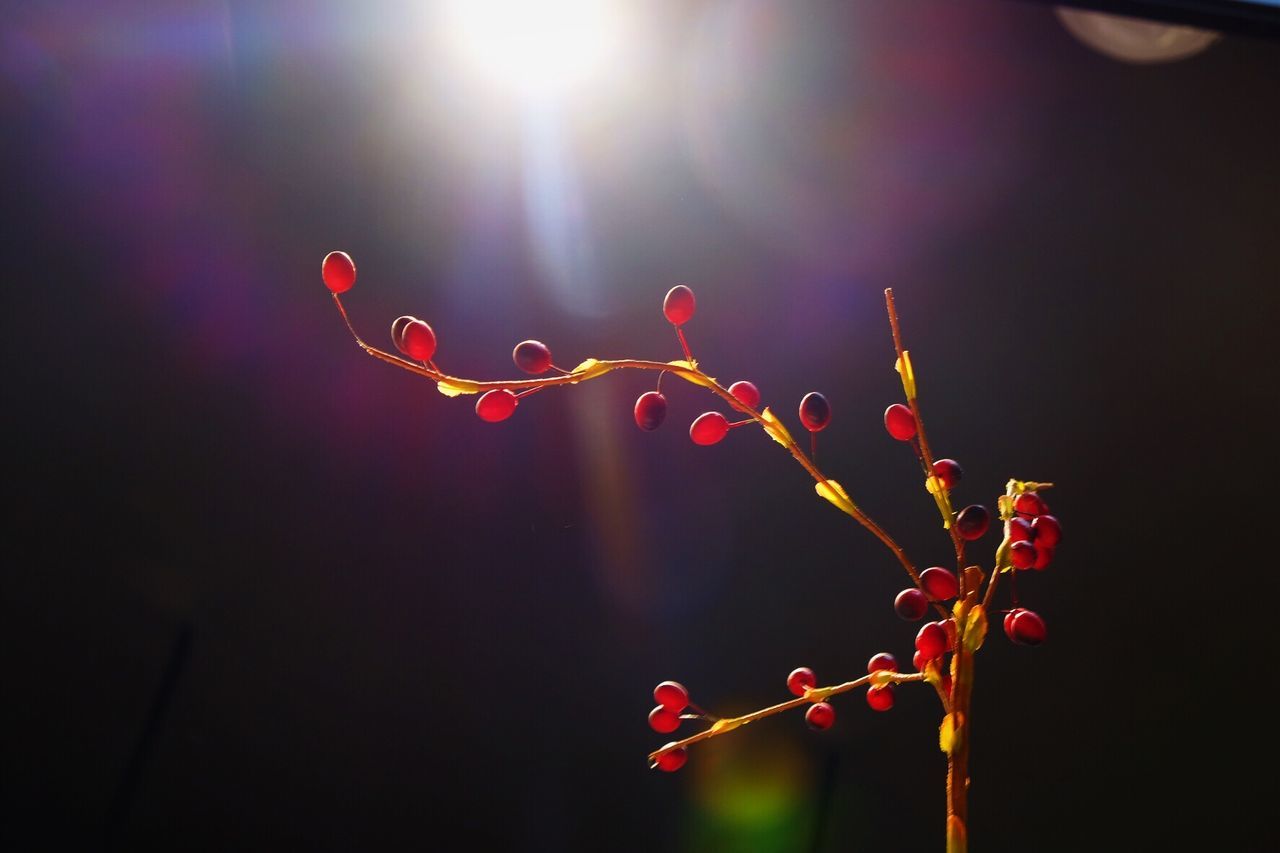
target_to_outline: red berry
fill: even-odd
[[[684,285],[678,285],[669,290],[664,300],[663,307],[663,312],[667,320],[676,326],[681,326],[692,318],[696,309],[696,301],[692,290]]]
[[[805,667],[801,667],[792,671],[787,678],[787,687],[795,696],[804,696],[807,689],[815,688],[817,682],[815,673],[809,668]]]
[[[665,751],[659,754],[655,759],[655,767],[665,772],[674,772],[680,769],[687,761],[687,750],[682,747]]]
[[[404,331],[407,325],[417,319],[411,316],[405,315],[399,317],[392,323],[391,330],[391,337],[394,344],[401,352],[408,354],[405,349],[403,337]]]
[[[1037,546],[1037,557],[1035,562],[1032,567],[1037,570],[1043,570],[1048,567],[1054,555],[1055,549],[1049,547]]]
[[[817,432],[826,428],[831,421],[831,410],[830,405],[825,396],[818,392],[810,392],[804,396],[799,407],[799,417],[805,428],[812,432]]]
[[[751,381],[740,380],[732,384],[728,389],[730,394],[746,406],[753,409],[759,405],[761,398],[758,388]]]
[[[404,352],[411,358],[417,361],[426,362],[432,358],[437,347],[437,342],[435,334],[431,327],[424,321],[413,319],[404,325],[401,337]]]
[[[1024,492],[1014,497],[1014,510],[1020,514],[1034,517],[1048,512],[1048,505],[1040,498],[1036,492]]]
[[[884,415],[884,423],[887,430],[892,437],[901,441],[908,441],[916,435],[917,428],[914,416],[910,408],[902,404],[893,404],[886,409]]]
[[[872,709],[882,712],[891,710],[894,705],[894,693],[893,684],[876,687],[872,687],[868,689],[866,696],[867,703]]]
[[[1044,514],[1034,519],[1032,526],[1036,534],[1038,544],[1052,549],[1056,547],[1061,538],[1061,524],[1055,516]]]
[[[1018,613],[1022,612],[1022,608],[1014,608],[1009,611],[1004,618],[1003,625],[1006,635],[1012,638],[1012,622],[1014,618]]]
[[[958,582],[956,576],[945,568],[933,567],[922,572],[920,578],[925,591],[933,600],[945,601],[955,597],[958,593]]]
[[[928,622],[920,629],[915,640],[915,646],[923,659],[928,660],[938,657],[946,652],[949,647],[946,630],[937,622]]]
[[[487,392],[480,397],[476,405],[476,414],[484,421],[493,423],[502,421],[510,417],[515,410],[518,403],[516,396],[509,389],[495,389]]]
[[[898,616],[907,621],[916,621],[924,616],[928,606],[926,594],[919,589],[912,587],[904,590],[897,595],[894,602],[894,608]]]
[[[695,419],[690,428],[690,436],[695,444],[706,446],[716,444],[724,438],[729,429],[729,424],[724,415],[718,412],[706,412]]]
[[[660,392],[650,391],[643,394],[637,399],[634,409],[634,416],[637,426],[642,429],[648,431],[656,430],[664,421],[667,411],[667,400]]]
[[[666,734],[675,731],[679,726],[681,721],[678,713],[662,705],[658,705],[651,710],[648,717],[651,728],[657,732]]]
[[[1006,635],[1016,644],[1034,646],[1041,644],[1045,641],[1047,634],[1045,623],[1039,615],[1030,610],[1023,609],[1014,611],[1010,614],[1011,618],[1006,617],[1005,624]]]
[[[546,372],[551,366],[552,358],[549,348],[544,344],[535,340],[527,340],[518,344],[513,350],[513,361],[518,368],[530,374],[540,374]]]
[[[956,519],[956,527],[961,538],[970,541],[976,540],[985,534],[989,527],[990,517],[988,510],[983,506],[977,504],[968,506],[961,510]]]
[[[670,681],[663,681],[656,686],[653,694],[656,702],[660,705],[677,714],[683,711],[689,704],[689,697],[687,689],[678,682]]]
[[[928,659],[922,657],[921,652],[917,651],[913,653],[913,665],[916,671],[923,671]]]
[[[941,481],[944,487],[949,490],[959,483],[963,476],[962,468],[954,459],[938,459],[933,463],[932,472]]]
[[[835,720],[835,709],[827,702],[818,702],[810,706],[806,712],[805,719],[810,728],[816,731],[820,731],[828,729],[832,726]]]
[[[347,253],[340,251],[334,251],[327,254],[322,263],[322,278],[327,288],[336,293],[343,293],[349,290],[354,285],[356,278],[356,268],[352,259]]]
[[[1014,517],[1005,523],[1006,536],[1011,542],[1030,541],[1036,539],[1036,532],[1033,528],[1032,524],[1025,519],[1020,517]]]
[[[873,656],[869,661],[867,666],[867,670],[869,674],[877,671],[886,670],[894,672],[899,672],[896,658],[891,654],[884,651]]]
[[[1015,569],[1030,569],[1035,563],[1038,556],[1038,548],[1029,541],[1016,541],[1010,546],[1009,557],[1011,563]]]

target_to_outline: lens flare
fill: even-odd
[[[463,62],[495,83],[529,94],[556,94],[608,72],[622,46],[624,25],[620,4],[606,0],[451,0],[444,8],[445,37]]]

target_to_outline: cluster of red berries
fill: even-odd
[[[437,347],[436,335],[428,323],[407,315],[396,319],[391,325],[391,338],[396,348],[414,362],[430,363]],[[692,360],[682,328],[696,313],[696,299],[692,290],[684,285],[676,285],[665,295],[662,313],[676,330],[687,359]],[[695,418],[689,429],[690,438],[696,444],[706,446],[718,443],[735,427],[751,423],[753,419],[731,422],[720,412],[708,411]],[[506,420],[515,412],[521,397],[529,391],[518,394],[509,389],[500,388],[487,391],[477,399],[476,414],[484,421],[494,423]],[[538,375],[553,369],[564,371],[553,364],[550,348],[538,340],[525,340],[516,345],[512,354],[515,365],[527,374]],[[322,279],[333,293],[344,293],[353,286],[356,276],[354,261],[345,252],[335,251],[326,256],[322,264]],[[667,399],[658,389],[641,394],[634,405],[634,419],[640,430],[651,431],[658,429],[666,418],[668,407]],[[825,429],[831,418],[831,406],[821,393],[811,392],[800,401],[799,414],[802,424],[813,434]],[[729,387],[729,393],[748,409],[755,410],[761,402],[760,391],[751,381],[739,380]]]
[[[429,323],[405,314],[391,323],[391,339],[397,349],[413,361],[430,364],[437,348],[437,336]],[[348,254],[340,251],[329,252],[322,262],[322,279],[330,291],[339,294],[349,291],[356,281],[356,266]],[[508,389],[493,389],[480,396],[476,404],[476,414],[486,422],[499,422],[507,419],[514,413],[520,396]],[[517,345],[513,352],[513,359],[517,367],[531,374],[542,374],[553,367],[549,348],[539,341],[529,340]]]
[[[805,719],[810,728],[816,731],[828,730],[834,724],[836,717],[834,707],[826,701],[815,701],[806,712]],[[807,667],[800,667],[793,670],[788,676],[786,682],[789,692],[798,697],[805,697],[817,684],[816,676],[813,670]],[[877,711],[888,711],[894,706],[894,689],[892,684],[872,685],[866,693],[866,701],[871,708]],[[869,660],[867,669],[869,675],[879,671],[899,672],[896,657],[886,651],[875,655]]]
[[[653,693],[657,705],[649,713],[649,725],[654,731],[664,734],[668,734],[677,730],[683,718],[683,713],[690,705],[689,693],[682,684],[672,681],[663,681],[656,686]],[[684,765],[687,759],[687,749],[677,748],[660,752],[655,759],[655,768],[668,772],[674,772]]]
[[[1014,494],[1011,505],[1001,502],[1008,567],[1016,571],[1047,568],[1063,535],[1058,521],[1036,490]],[[928,466],[917,438],[919,427],[915,413],[909,405],[894,403],[884,411],[884,427],[894,440],[909,442],[929,479],[929,490],[955,488],[964,474],[954,459],[939,459]],[[930,567],[920,574],[918,586],[902,590],[894,600],[895,612],[906,621],[922,620],[930,605],[941,605],[959,596],[957,575],[942,567]],[[942,691],[950,695],[951,680],[943,658],[956,649],[957,633],[954,618],[925,623],[916,634],[913,662],[917,672],[936,665]],[[688,690],[676,681],[663,681],[654,690],[656,705],[648,715],[650,727],[662,734],[674,733],[684,719],[712,719],[690,702]],[[391,324],[391,338],[396,348],[410,360],[434,367],[437,338],[429,323],[405,314]],[[691,288],[679,284],[664,297],[663,314],[674,328],[688,364],[694,363],[682,328],[696,313],[696,300]],[[1045,623],[1037,613],[1017,606],[1017,596],[1002,622],[1006,634],[1016,644],[1037,646],[1046,639]],[[521,398],[539,389],[533,387],[521,392],[499,387],[480,395],[475,413],[486,422],[503,422],[513,414]],[[755,417],[731,423],[721,412],[708,411],[695,418],[688,432],[693,443],[708,446],[722,441],[731,429],[754,422]],[[524,340],[512,351],[513,364],[528,374],[539,375],[551,370],[570,373],[554,365],[549,347],[538,340]],[[335,296],[352,288],[357,270],[349,254],[332,251],[322,262],[322,279]],[[641,394],[634,405],[634,419],[640,430],[657,430],[666,419],[668,404],[660,390],[661,375],[657,389]],[[821,393],[811,391],[799,401],[799,420],[814,438],[831,423],[831,405]],[[974,541],[988,533],[992,515],[984,506],[973,503],[954,515],[954,528],[961,540]],[[828,730],[836,720],[833,706],[814,697],[804,719],[813,730]],[[739,380],[727,388],[730,395],[754,415],[761,402],[761,392],[751,381]],[[788,690],[797,697],[807,698],[817,683],[813,670],[800,666],[787,677]],[[890,682],[870,685],[865,698],[872,710],[887,711],[894,707],[894,686]],[[655,754],[654,767],[672,773],[687,762],[687,749],[672,744]],[[867,673],[900,671],[893,655],[882,651],[868,661]]]
[[[1061,526],[1057,518],[1049,513],[1049,506],[1036,491],[1025,491],[1012,498],[1013,516],[1004,524],[1009,563],[1015,571],[1028,570],[1044,570],[1051,562],[1062,535]],[[1004,630],[1011,641],[1017,644],[1034,646],[1043,643],[1048,635],[1043,618],[1033,611],[1016,606],[1006,614],[1003,624]]]
[[[732,423],[722,412],[708,411],[695,418],[689,429],[690,438],[696,445],[707,446],[718,444],[733,428],[752,422],[753,418]],[[684,285],[678,285],[667,292],[663,305],[664,316],[676,329],[686,356],[690,355],[681,329],[696,313],[696,300],[692,290]],[[642,393],[634,405],[634,418],[638,427],[646,431],[656,430],[664,422],[668,407],[666,397],[658,390]],[[811,392],[802,399],[798,410],[802,424],[814,434],[829,425],[831,415],[830,406],[825,397],[818,392]],[[761,393],[755,384],[747,380],[739,380],[729,386],[728,392],[748,409],[755,410],[761,402]]]
[[[1048,566],[1061,536],[1061,527],[1057,519],[1048,513],[1048,506],[1035,491],[1025,491],[1013,498],[1014,517],[1005,523],[1005,534],[1009,544],[1009,562],[1015,570],[1035,569],[1042,570]],[[954,574],[940,567],[933,567],[922,572],[919,586],[903,590],[895,598],[894,609],[903,620],[916,621],[924,617],[930,602],[947,602],[958,595],[958,583]],[[915,661],[917,669],[955,647],[954,620],[927,623],[917,635]],[[1014,643],[1025,645],[1038,645],[1047,637],[1043,618],[1032,611],[1015,607],[1004,619],[1005,632]],[[918,431],[915,415],[908,406],[899,403],[888,406],[884,414],[885,428],[894,439],[912,444],[919,458],[921,452],[914,442]],[[991,515],[985,506],[974,504],[962,509],[955,517],[955,529],[961,539],[971,542],[980,538],[990,529]],[[954,459],[939,459],[933,463],[931,473],[940,486],[949,491],[958,484],[964,473]]]
[[[1005,533],[1009,543],[1009,560],[1014,568],[1020,570],[1030,569],[1043,570],[1050,564],[1062,533],[1060,524],[1055,516],[1048,514],[1048,506],[1040,495],[1032,490],[1014,496],[1013,502],[1014,516],[1005,523]]]

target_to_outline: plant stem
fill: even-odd
[[[952,692],[949,709],[954,735],[948,755],[946,836],[948,853],[967,853],[967,805],[969,741],[972,724],[970,706],[973,678],[973,652],[966,647],[962,620],[957,619],[957,641],[952,660]],[[904,347],[892,289],[885,289],[886,307],[890,322],[899,368],[904,374],[904,390],[908,391],[908,404],[915,419],[920,454],[927,478],[933,478],[933,458],[914,388],[909,388],[906,379],[909,363]],[[976,607],[980,589],[968,589],[967,576],[964,566],[964,544],[950,516],[949,496],[944,492],[938,501],[938,506],[952,541],[956,556],[960,598],[970,607]],[[988,585],[985,605],[990,603],[1000,571],[998,564]],[[939,480],[931,479],[938,489],[944,488]]]
[[[973,679],[973,653],[966,650],[962,638],[957,644],[957,649],[953,657],[952,676],[953,687],[951,713],[956,725],[956,734],[952,749],[948,756],[947,793],[947,853],[965,853],[967,846],[967,791],[969,782],[967,769],[972,721],[970,710],[970,701]]]
[[[920,454],[923,464],[924,472],[927,478],[932,478],[934,462],[916,393],[908,395],[908,404],[915,421]],[[903,344],[901,330],[892,288],[885,288],[886,306],[899,365],[906,369],[907,359]],[[940,501],[939,509],[953,544],[956,557],[957,571],[959,577],[961,598],[966,594],[964,574],[964,542],[960,537],[951,518],[943,508],[944,502]],[[949,494],[944,503],[949,509]],[[944,489],[940,481],[936,481],[939,489]]]
[[[597,360],[595,364],[598,371],[570,372],[564,375],[535,379],[484,381],[467,380],[450,376],[436,369],[406,360],[368,344],[359,336],[350,320],[338,294],[332,293],[333,298],[338,310],[355,341],[367,354],[392,365],[435,381],[466,389],[465,393],[477,393],[498,389],[533,389],[576,384],[615,369],[637,369],[656,370],[676,375],[693,384],[703,386],[721,398],[731,407],[749,416],[772,436],[777,436],[768,421],[758,412],[740,401],[689,361],[689,366],[678,366],[672,363],[637,359]],[[901,546],[876,522],[854,504],[849,514],[888,548],[908,574],[917,588],[924,590],[919,574]],[[781,442],[801,466],[820,484],[826,483],[828,479],[790,436],[787,441]],[[945,619],[946,610],[935,603],[935,607]]]

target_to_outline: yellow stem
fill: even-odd
[[[871,683],[873,676],[867,675],[855,680],[834,686],[809,689],[804,696],[758,710],[739,717],[721,719],[705,730],[683,739],[668,744],[648,755],[651,763],[661,755],[672,750],[685,747],[729,732],[749,723],[795,708],[822,701],[828,698]],[[925,681],[924,673],[888,674],[886,683],[900,683]]]

